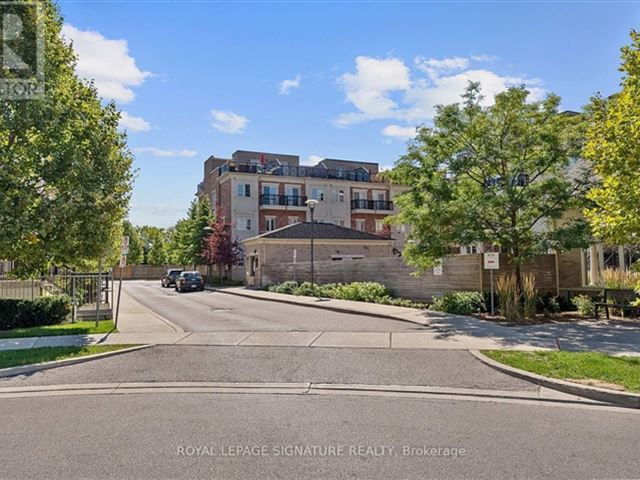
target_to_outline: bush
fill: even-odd
[[[65,296],[54,296],[50,297],[43,297],[32,300],[10,299],[0,299],[0,330],[5,330],[17,328],[25,328],[58,324],[62,323],[71,312],[71,300]]]
[[[517,281],[515,275],[509,275],[507,276],[500,276],[496,282],[496,289],[499,300],[499,312],[508,322],[519,322],[521,318],[520,292],[517,285]]]
[[[553,316],[559,313],[561,310],[560,304],[558,300],[555,296],[548,292],[540,296],[539,295],[537,302],[539,311],[546,316]]]
[[[537,290],[535,287],[535,276],[532,274],[528,274],[524,276],[522,283],[523,310],[524,318],[530,320],[534,320],[536,316]]]
[[[461,292],[447,292],[441,297],[436,299],[430,308],[434,310],[455,314],[466,315],[474,313],[484,312],[485,302],[483,294],[479,292]]]
[[[294,281],[288,281],[278,284],[270,285],[266,290],[276,293],[282,293],[303,296],[315,296],[345,300],[358,301],[414,308],[426,308],[427,304],[412,301],[412,300],[392,297],[390,293],[384,285],[376,282],[353,282],[348,284],[332,283],[320,285],[316,284],[314,289],[310,282],[304,282],[300,284]]]
[[[572,303],[577,307],[578,313],[586,317],[591,317],[595,315],[595,310],[594,303],[591,297],[587,295],[579,295],[572,298]]]
[[[276,293],[288,294],[292,294],[294,290],[298,285],[298,283],[294,281],[288,281],[278,284],[270,285],[266,290]]]

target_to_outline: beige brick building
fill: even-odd
[[[393,239],[329,223],[317,223],[303,222],[294,224],[247,239],[242,242],[245,253],[246,278],[248,285],[262,285],[262,272],[265,267],[291,263],[309,262],[311,258],[310,240],[313,230],[314,244],[314,260],[319,262],[326,261],[332,261],[338,263],[348,262],[365,259],[390,257],[394,255]]]

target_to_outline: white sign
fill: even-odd
[[[124,236],[122,240],[121,247],[121,255],[126,256],[129,252],[129,236]]]
[[[499,270],[499,253],[495,252],[484,253],[484,269],[495,270]]]
[[[436,276],[442,276],[443,274],[443,265],[441,260],[438,264],[433,267],[433,275]]]
[[[119,266],[121,269],[125,267],[126,265],[127,257],[126,255],[122,255],[120,258]]]

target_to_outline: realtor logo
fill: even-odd
[[[7,100],[25,100],[42,98],[44,94],[44,21],[41,2],[35,1],[0,1],[0,37],[1,41],[0,56],[0,99]]]

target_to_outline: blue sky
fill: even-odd
[[[65,35],[74,40],[80,59],[78,73],[95,81],[101,95],[113,99],[126,114],[122,124],[127,129],[137,171],[130,216],[133,223],[169,226],[183,215],[202,176],[202,162],[211,154],[225,158],[237,149],[299,154],[303,162],[312,162],[317,156],[373,161],[389,167],[405,149],[406,139],[418,124],[430,122],[435,104],[454,102],[468,79],[482,80],[488,100],[508,84],[526,83],[536,98],[553,91],[563,98],[563,108],[578,110],[597,90],[609,94],[619,89],[619,48],[628,42],[629,29],[640,26],[640,3],[292,3],[64,1],[58,2],[65,20]]]

